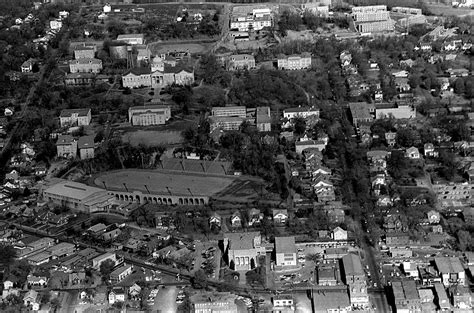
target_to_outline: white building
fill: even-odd
[[[285,109],[283,112],[283,117],[290,120],[291,119],[298,117],[306,118],[310,116],[312,116],[319,117],[320,113],[319,109],[313,106],[314,107],[298,107]]]
[[[278,69],[283,70],[299,70],[311,68],[311,55],[308,53],[304,53],[300,55],[288,56],[280,55],[277,60],[278,68]]]
[[[276,262],[276,266],[280,267],[297,266],[297,258],[295,241],[295,237],[290,236],[288,237],[275,237],[275,246]]]
[[[134,45],[141,45],[145,44],[144,34],[121,34],[123,35],[118,35],[117,40],[117,41],[126,42],[127,44]]]
[[[88,109],[66,109],[61,111],[60,116],[60,123],[61,127],[74,126],[87,126],[90,124],[91,120],[91,109],[87,108]]]
[[[270,8],[266,7],[239,6],[234,7],[231,15],[230,28],[231,30],[246,31],[253,30],[257,31],[261,30],[266,27],[272,27],[272,13]]]
[[[134,126],[140,126],[161,125],[165,124],[171,117],[171,109],[169,106],[161,105],[150,105],[146,106],[140,106],[130,107],[128,112],[129,116],[129,122]]]
[[[108,260],[110,260],[114,262],[115,265],[117,262],[116,254],[115,253],[107,252],[107,253],[100,255],[92,259],[92,267],[96,269],[99,269],[101,264],[105,261]]]

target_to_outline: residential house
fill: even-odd
[[[279,70],[298,70],[307,69],[311,67],[311,55],[308,53],[302,53],[304,54],[291,56],[279,55],[277,61],[277,65]]]
[[[428,222],[431,224],[436,224],[440,223],[440,213],[434,210],[430,210],[427,214]]]
[[[49,280],[45,277],[41,276],[35,276],[30,274],[30,275],[27,276],[27,283],[29,287],[44,287],[47,285],[48,281]]]
[[[331,236],[333,240],[346,240],[348,239],[348,235],[347,231],[341,228],[342,227],[337,227],[332,230]]]
[[[70,73],[92,73],[96,74],[100,72],[102,69],[102,60],[94,58],[82,58],[78,59],[69,61],[69,65]]]
[[[115,303],[120,302],[125,302],[126,298],[126,293],[123,287],[113,287],[113,289],[109,292],[108,299],[109,304],[112,305]]]
[[[438,157],[439,154],[438,151],[436,151],[433,144],[431,143],[428,143],[424,144],[424,155],[427,157]]]
[[[397,133],[395,132],[386,132],[385,135],[385,139],[388,145],[388,146],[393,147],[396,143],[396,137]]]
[[[312,140],[305,138],[301,138],[299,142],[295,142],[295,147],[296,153],[300,155],[304,153],[302,152],[307,149],[317,149],[322,152],[325,148],[327,144],[328,143],[322,140]]]
[[[420,159],[421,157],[421,155],[419,151],[416,147],[411,147],[407,149],[405,153],[405,157],[409,158],[410,159]]]
[[[352,56],[350,52],[347,50],[345,50],[341,52],[339,57],[341,64],[342,67],[345,67],[350,65],[352,60]]]
[[[131,274],[132,274],[132,269],[133,269],[132,265],[128,264],[124,264],[124,265],[114,270],[110,275],[110,279],[112,283],[117,283],[123,280],[123,279]]]
[[[245,54],[239,54],[235,55],[232,55],[228,57],[226,64],[226,68],[231,71],[236,70],[252,69],[255,68],[255,59],[253,55]]]
[[[272,212],[272,216],[274,224],[279,225],[285,225],[289,217],[287,209],[273,209]]]
[[[242,227],[242,217],[239,211],[234,211],[236,212],[233,212],[230,218],[230,222],[232,227]]]
[[[41,300],[39,295],[37,291],[33,290],[29,290],[25,295],[23,298],[23,302],[24,306],[25,306],[32,309],[34,311],[38,311],[40,308],[41,304]]]
[[[14,284],[13,279],[14,281],[13,277],[12,279],[8,279],[3,282],[3,288],[4,290],[8,290],[12,288],[13,288]]]
[[[84,136],[80,137],[77,143],[77,147],[79,151],[79,155],[82,161],[83,160],[90,159],[94,158],[94,148],[95,150],[94,143],[94,136]]]
[[[130,299],[135,300],[140,300],[141,290],[142,290],[140,286],[135,283],[131,286],[130,287],[128,292]]]
[[[469,74],[469,70],[465,68],[461,68],[455,69],[449,68],[446,72],[451,78],[458,77],[467,77]]]
[[[254,226],[259,226],[262,221],[264,217],[264,216],[259,209],[253,208],[249,210],[248,215],[249,216],[248,225],[249,227]]]
[[[61,111],[60,116],[60,123],[61,127],[80,126],[87,126],[90,124],[91,120],[91,110],[90,108],[84,109],[86,108],[82,109],[66,109]]]
[[[209,224],[211,229],[215,227],[220,228],[221,228],[222,222],[222,217],[216,212],[215,212],[210,216],[209,220]]]
[[[60,135],[56,143],[57,153],[57,157],[68,158],[75,158],[77,154],[77,141],[70,135]]]
[[[276,267],[295,267],[297,264],[297,258],[295,240],[295,236],[290,236],[286,237],[275,237],[275,243]]]
[[[85,272],[83,271],[78,271],[80,272],[75,271],[68,274],[68,281],[70,285],[81,285],[85,283],[86,277]]]
[[[33,70],[33,63],[34,63],[33,59],[29,58],[31,59],[29,59],[22,63],[21,68],[21,72],[24,73],[31,73]]]
[[[442,279],[442,283],[447,287],[458,284],[463,285],[465,284],[465,272],[463,267],[459,259],[455,257],[435,257],[434,261],[439,274]]]
[[[256,267],[258,262],[258,257],[265,255],[265,248],[261,244],[261,236],[259,232],[237,232],[235,233],[225,233],[223,241],[224,252],[228,254],[229,267],[234,270],[239,271],[247,271]]]

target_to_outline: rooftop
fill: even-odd
[[[459,259],[455,257],[435,257],[434,261],[439,272],[444,273],[459,273],[464,271],[464,269]]]
[[[95,187],[88,186],[84,184],[66,180],[63,181],[48,188],[43,192],[58,195],[62,195],[75,199],[82,201],[90,197],[99,192],[102,193],[106,191]]]
[[[295,253],[296,251],[295,238],[294,236],[291,236],[287,237],[275,237],[275,249],[276,253]]]
[[[70,64],[74,63],[79,64],[90,64],[88,63],[95,64],[101,64],[102,62],[102,60],[94,58],[81,58],[79,59],[78,59],[70,61]]]
[[[129,108],[129,112],[132,111],[153,110],[161,110],[170,109],[170,106],[164,105],[144,105],[142,106],[137,106],[131,107]]]
[[[313,107],[296,107],[292,108],[289,108],[284,110],[284,113],[292,113],[309,112],[318,112],[320,111],[319,108]]]
[[[227,238],[229,240],[230,244],[232,250],[254,249],[254,239],[261,236],[259,232],[240,232],[236,233],[225,233],[223,238]]]
[[[94,136],[83,136],[79,138],[78,143],[78,149],[94,148]]]
[[[344,268],[345,276],[361,275],[365,275],[364,271],[362,267],[361,260],[359,256],[355,254],[351,253],[348,254],[342,258]]]
[[[370,113],[369,108],[374,107],[374,106],[375,105],[364,102],[360,102],[356,103],[350,103],[349,105],[351,113],[353,118],[358,119],[371,119],[372,115]]]
[[[65,109],[61,111],[60,116],[61,117],[70,117],[74,114],[76,114],[79,116],[86,116],[90,113],[91,109],[89,108],[82,108],[80,109]]]
[[[122,34],[117,36],[117,40],[126,39],[134,39],[138,38],[142,39],[144,38],[144,34]]]

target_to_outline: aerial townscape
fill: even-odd
[[[229,2],[178,0],[0,0],[0,312],[83,313],[95,312],[230,313],[260,312],[293,313],[399,312],[403,313],[474,312],[474,0],[234,0]]]

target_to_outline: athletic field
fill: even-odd
[[[104,181],[105,186],[108,190],[123,191],[139,191],[145,193],[169,195],[196,196],[211,196],[222,191],[233,183],[235,179],[231,176],[227,177],[209,176],[201,174],[189,173],[177,173],[155,170],[120,170],[108,172],[101,174],[95,178],[94,183],[99,187],[104,188]]]

